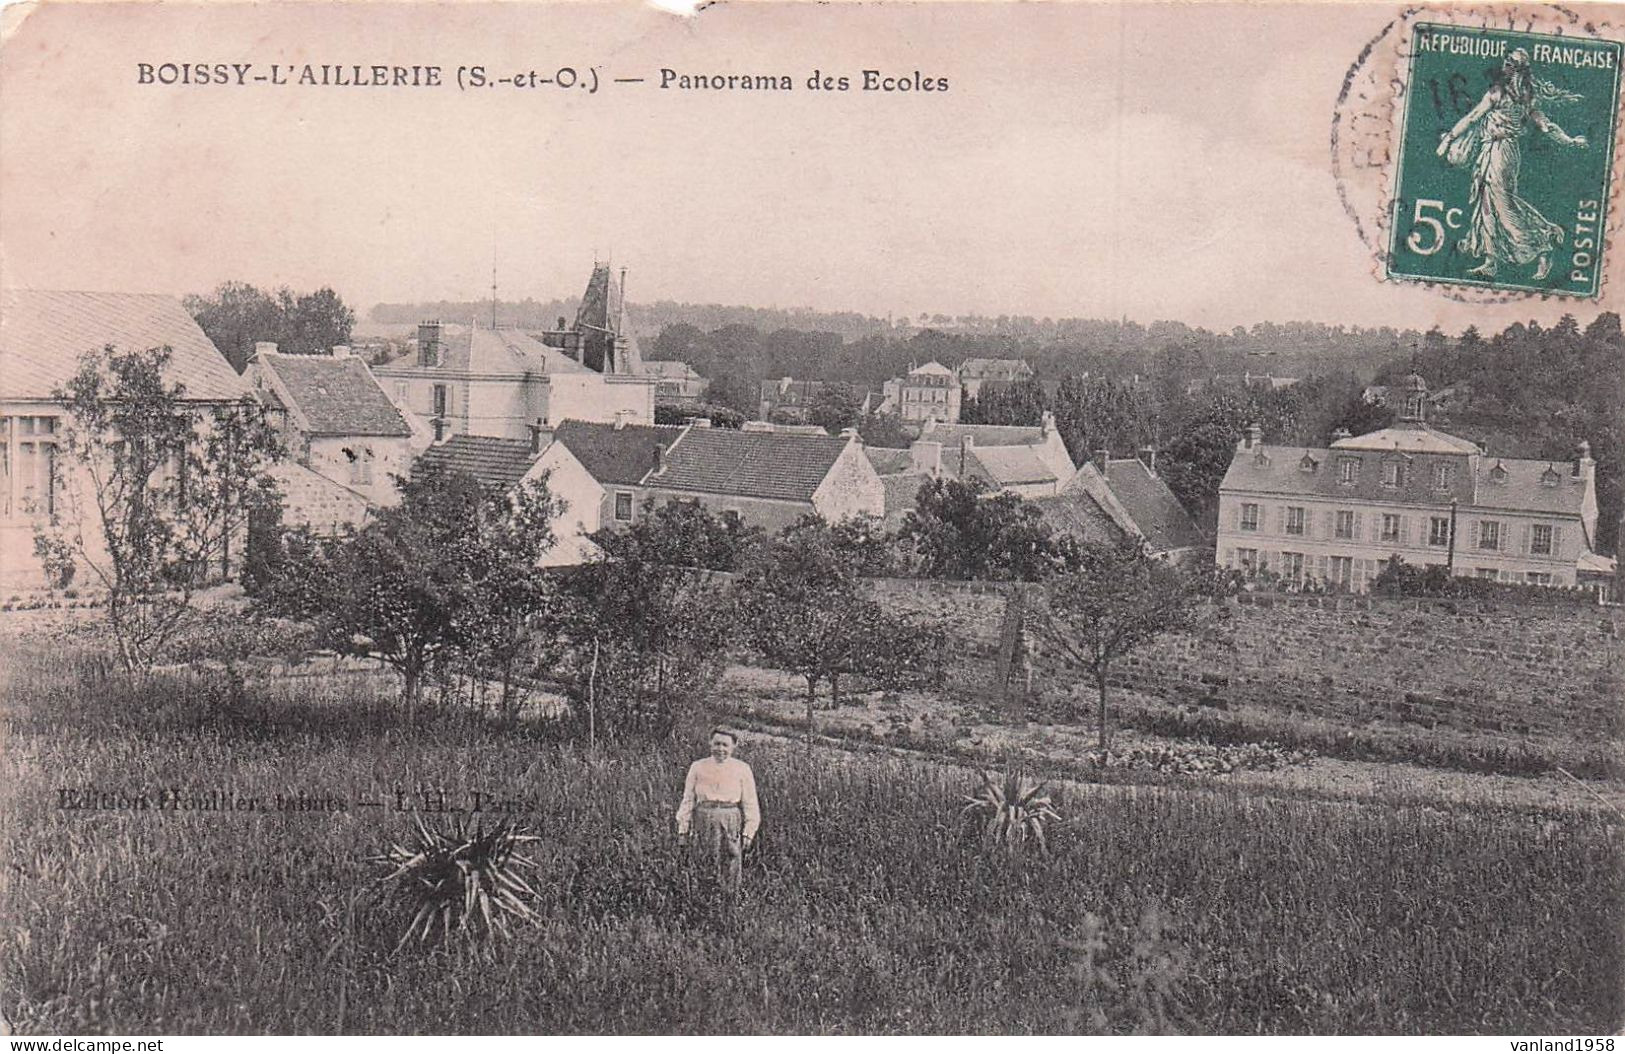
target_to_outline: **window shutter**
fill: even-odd
[[[1557,525],[1553,525],[1551,531],[1551,555],[1555,557],[1562,555],[1561,543],[1562,533],[1562,528]]]
[[[1320,580],[1324,581],[1328,579],[1328,557],[1325,555],[1321,555],[1316,558],[1316,575]]]
[[[1336,514],[1335,510],[1325,510],[1322,519],[1322,529],[1320,537],[1324,539],[1332,539],[1335,535],[1335,518]]]
[[[1362,513],[1358,511],[1353,513],[1352,540],[1357,541],[1361,538],[1362,524]]]
[[[1411,517],[1405,516],[1399,517],[1399,545],[1409,545],[1410,539],[1410,529]]]
[[[1382,514],[1378,513],[1373,516],[1370,529],[1370,542],[1381,542]]]
[[[1530,553],[1530,542],[1531,530],[1528,525],[1521,525],[1519,533],[1518,552],[1525,554]]]

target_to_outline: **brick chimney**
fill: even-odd
[[[653,446],[653,474],[658,475],[663,473],[666,467],[666,450],[665,445],[657,442]]]
[[[942,446],[940,442],[917,440],[910,446],[911,462],[911,470],[916,473],[923,473],[935,478],[940,477],[941,468]]]
[[[1582,439],[1576,447],[1576,456],[1571,466],[1571,479],[1578,483],[1584,483],[1594,480],[1595,472],[1595,462],[1591,456],[1591,448],[1589,442]]]
[[[1098,449],[1093,451],[1091,460],[1098,471],[1102,473],[1106,473],[1109,456],[1109,451],[1105,449]]]
[[[1055,433],[1055,420],[1053,412],[1046,410],[1041,414],[1041,432],[1046,438]]]
[[[418,327],[418,362],[420,366],[429,367],[441,365],[443,352],[442,333],[442,325],[437,319],[420,323]]]
[[[535,423],[526,426],[530,436],[530,452],[533,456],[539,454],[546,444],[546,440],[551,438],[551,433],[545,426],[542,419],[538,419]]]
[[[630,423],[632,414],[631,410],[621,409],[615,410],[614,426],[615,430],[622,430]]]
[[[861,437],[858,431],[855,427],[848,427],[840,429],[839,438],[850,441],[858,441],[861,445]]]
[[[1139,448],[1139,459],[1151,476],[1156,476],[1156,451],[1154,447],[1147,446]]]
[[[1245,445],[1246,449],[1253,449],[1261,446],[1261,441],[1262,435],[1261,426],[1255,422],[1248,426],[1246,434],[1246,441]]]
[[[347,358],[351,356],[351,345],[338,344],[331,347],[331,355],[335,358]]]
[[[278,343],[269,341],[256,341],[254,347],[254,353],[256,356],[264,354],[275,354],[278,349]]]
[[[1342,440],[1351,438],[1351,432],[1346,428],[1340,427],[1331,434],[1331,441],[1335,443]]]

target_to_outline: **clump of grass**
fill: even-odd
[[[372,862],[392,867],[379,881],[379,886],[390,887],[414,914],[395,949],[398,953],[414,936],[424,945],[437,933],[442,941],[454,932],[480,937],[511,936],[509,921],[535,922],[537,917],[527,902],[538,897],[526,876],[537,869],[536,862],[519,852],[520,845],[541,840],[507,819],[487,829],[482,823],[471,832],[463,822],[447,830],[432,829],[416,814],[409,844],[393,844]]]
[[[1046,784],[1033,782],[1015,773],[1006,774],[1000,781],[988,773],[983,773],[983,784],[976,794],[967,795],[962,814],[976,817],[983,823],[982,837],[985,844],[1000,846],[1011,852],[1018,852],[1033,842],[1042,853],[1048,850],[1045,834],[1045,822],[1060,822],[1061,817],[1055,809]]]

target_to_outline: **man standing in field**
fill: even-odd
[[[688,768],[683,794],[676,816],[679,844],[690,847],[698,875],[708,884],[714,880],[732,897],[736,897],[740,889],[743,850],[750,848],[761,821],[754,776],[749,765],[731,756],[737,745],[737,735],[724,729],[715,729],[710,736],[710,756],[696,761]]]

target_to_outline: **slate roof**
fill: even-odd
[[[1059,482],[1059,477],[1034,448],[1026,446],[981,447],[973,446],[967,456],[981,467],[990,481],[1002,486],[1053,483]],[[946,458],[952,451],[945,451]]]
[[[1058,495],[1027,499],[1038,508],[1044,520],[1058,533],[1067,535],[1081,541],[1100,544],[1113,544],[1125,537],[1125,532],[1086,490],[1068,487]]]
[[[917,496],[920,489],[933,478],[929,474],[907,472],[881,476],[884,498],[883,529],[894,531],[901,527],[906,515],[917,507]]]
[[[618,428],[612,424],[565,420],[554,430],[554,440],[563,444],[600,484],[632,485],[640,483],[656,464],[654,451],[657,446],[668,448],[684,433],[685,427],[630,424]]]
[[[172,352],[165,378],[184,385],[186,398],[197,400],[231,400],[248,394],[249,388],[174,296],[161,295],[30,290],[0,291],[0,399],[48,399],[77,372],[80,356],[110,344],[126,352],[168,345]]]
[[[1105,476],[1113,494],[1126,510],[1152,549],[1160,552],[1201,546],[1205,538],[1162,477],[1153,475],[1138,458],[1108,460]]]
[[[967,435],[971,438],[975,447],[1013,446],[1037,444],[1043,440],[1043,429],[1039,426],[1016,426],[973,424],[950,424],[929,420],[922,431],[921,439],[944,443],[944,458],[950,445],[958,446]]]
[[[865,446],[864,451],[878,475],[885,476],[908,472],[913,467],[913,456],[910,450],[890,448]]]
[[[257,360],[279,380],[294,408],[304,415],[311,435],[409,436],[411,429],[400,411],[385,393],[364,363],[357,358],[270,353],[257,355]]]
[[[460,434],[429,448],[417,459],[413,471],[420,473],[427,469],[464,472],[488,484],[505,487],[513,486],[524,476],[534,461],[529,441]]]
[[[1481,452],[1478,445],[1468,440],[1447,434],[1420,423],[1403,423],[1366,434],[1334,441],[1330,447],[1335,450],[1365,450],[1376,451],[1397,450],[1407,453],[1446,453],[1469,454]]]
[[[513,329],[492,329],[469,325],[442,324],[441,333],[442,353],[440,366],[426,368],[443,370],[449,373],[471,373],[479,375],[545,374],[593,372],[559,350],[546,345],[525,332]],[[419,350],[413,349],[382,364],[385,369],[417,369]]]
[[[809,502],[849,443],[847,439],[713,428],[690,429],[668,450],[665,470],[645,479],[646,486],[711,494]]]
[[[1314,496],[1351,501],[1377,501],[1442,506],[1454,498],[1464,507],[1493,508],[1581,516],[1586,488],[1570,478],[1567,462],[1470,455],[1413,455],[1367,451],[1266,445],[1254,450],[1238,449],[1221,485],[1221,490],[1292,496]],[[1403,459],[1408,467],[1402,485],[1396,488],[1381,486],[1380,462],[1385,457]],[[1336,459],[1340,454],[1362,457],[1358,481],[1350,487],[1337,482]],[[1443,459],[1457,466],[1450,487],[1433,489],[1428,463]],[[1552,486],[1542,482],[1549,469],[1559,477]],[[1499,465],[1505,472],[1504,480],[1494,482],[1493,471]],[[1314,472],[1303,469],[1305,456],[1318,465]],[[1266,457],[1258,458],[1260,448]]]

